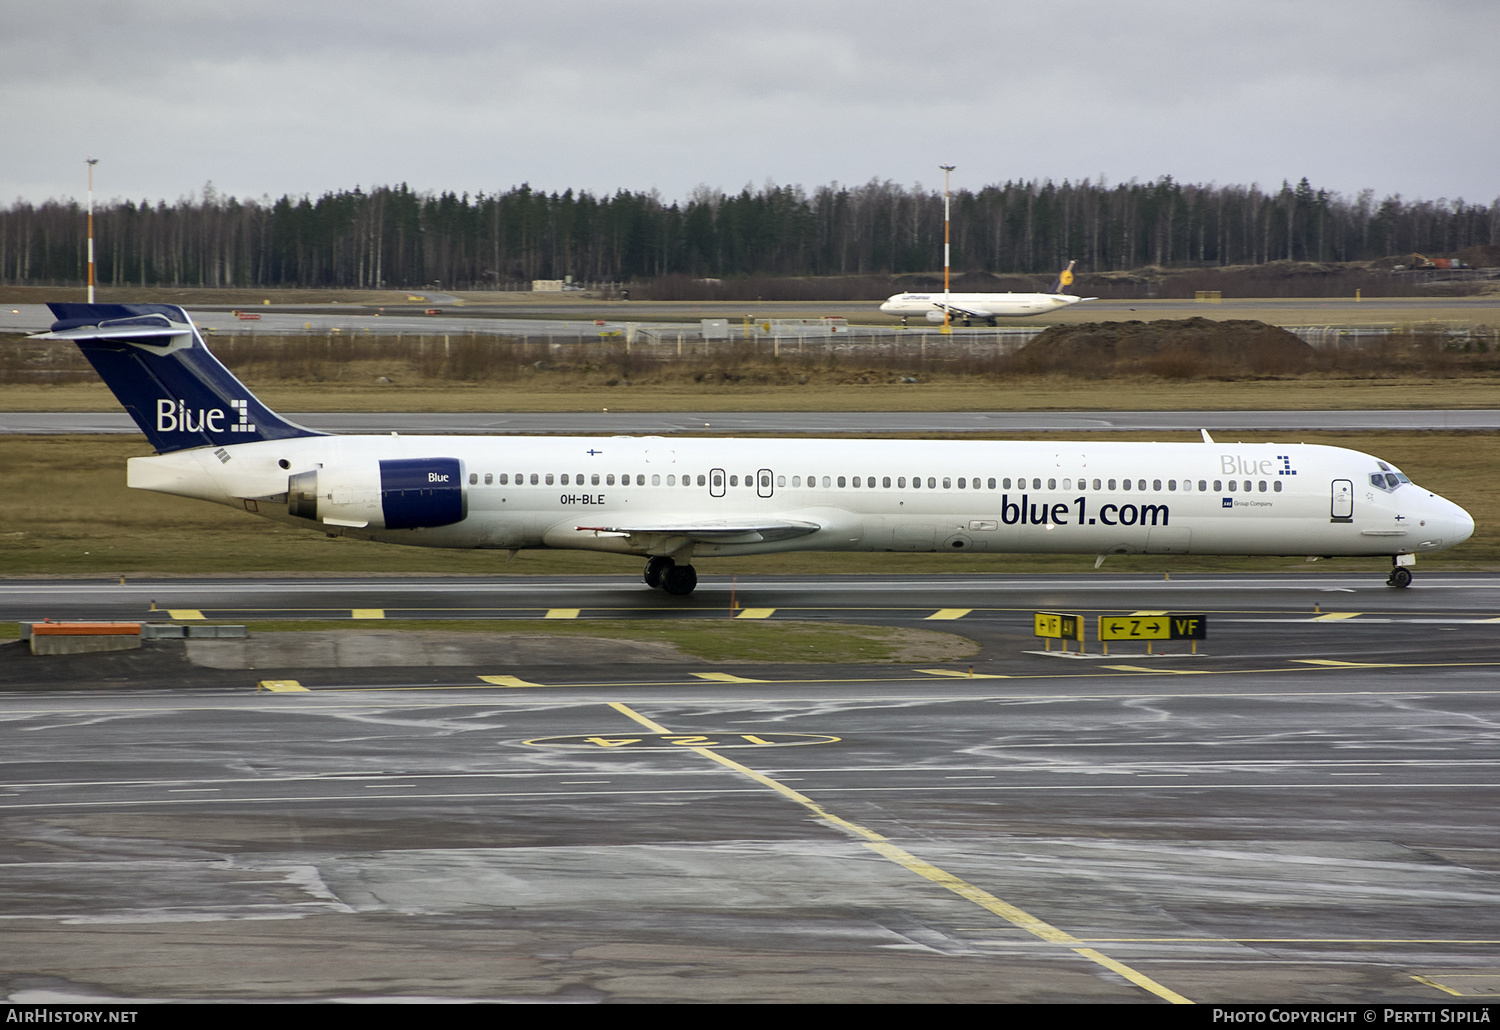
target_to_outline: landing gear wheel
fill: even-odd
[[[1397,566],[1393,569],[1388,579],[1388,585],[1397,588],[1405,588],[1409,586],[1412,581],[1413,575],[1409,568]]]
[[[669,595],[684,596],[692,593],[697,584],[697,576],[695,568],[690,565],[674,565],[665,570],[662,576],[662,587]]]
[[[643,574],[644,583],[652,588],[662,587],[663,577],[666,571],[676,565],[672,558],[664,556],[656,556],[648,559]]]

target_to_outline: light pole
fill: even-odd
[[[941,333],[951,335],[950,278],[951,259],[950,242],[950,176],[956,165],[942,165],[945,175],[944,208],[945,215],[944,234],[944,319]]]
[[[87,302],[92,305],[95,300],[95,272],[93,210],[93,167],[99,161],[91,156],[86,159],[88,167],[88,208],[87,231]]]

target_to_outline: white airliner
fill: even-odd
[[[1111,554],[1382,556],[1392,559],[1391,586],[1408,586],[1416,554],[1452,547],[1472,535],[1474,522],[1462,508],[1411,483],[1396,467],[1367,454],[1329,446],[1279,444],[1178,443],[753,440],[634,437],[494,437],[327,435],[293,424],[270,411],[212,356],[186,312],[171,304],[49,304],[58,320],[43,338],[75,340],[159,453],[128,460],[129,486],[229,505],[283,523],[337,535],[428,547],[483,549],[565,548],[612,552],[644,559],[646,584],[686,595],[697,585],[696,559],[790,551],[882,551]]]
[[[901,316],[904,325],[909,316],[921,315],[931,322],[944,323],[946,313],[951,321],[961,321],[967,326],[976,318],[994,326],[1000,317],[1027,317],[1052,311],[1083,301],[1098,298],[1083,298],[1062,292],[1073,280],[1072,270],[1076,262],[1070,261],[1047,293],[906,293],[891,296],[879,309],[882,313]]]

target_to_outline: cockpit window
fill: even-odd
[[[1369,479],[1372,486],[1385,491],[1393,491],[1403,484],[1410,483],[1410,479],[1401,473],[1387,471],[1370,474]],[[1390,468],[1381,462],[1383,468]]]

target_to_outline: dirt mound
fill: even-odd
[[[1314,350],[1289,331],[1254,320],[1217,321],[1196,317],[1182,320],[1103,322],[1050,326],[1017,354],[1018,363],[1028,372],[1065,372],[1084,375],[1109,373],[1144,374],[1177,379],[1209,376],[1276,375],[1304,372],[1313,364]]]

